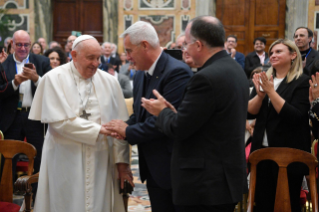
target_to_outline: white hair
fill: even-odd
[[[117,45],[114,43],[110,44],[113,46],[111,47],[115,49],[112,51],[116,52],[117,50]]]
[[[157,33],[155,29],[150,23],[142,21],[138,21],[132,25],[121,34],[120,37],[126,37],[128,34],[130,37],[130,41],[133,45],[137,45],[141,43],[143,41],[147,41],[152,47],[156,47],[159,46],[159,39]]]
[[[109,42],[104,42],[102,45],[102,49],[106,48],[103,46],[106,44],[113,45]]]

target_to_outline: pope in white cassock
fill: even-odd
[[[129,147],[126,141],[113,139],[103,125],[113,119],[128,120],[128,115],[121,88],[114,77],[98,69],[101,48],[96,39],[88,35],[82,35],[74,41],[71,54],[73,61],[52,70],[43,77],[33,100],[29,118],[35,120],[40,120],[44,123],[48,123],[48,130],[44,142],[37,194],[34,212],[124,212],[123,198],[119,193],[118,177],[122,181],[127,180],[133,185],[131,172],[129,166]]]

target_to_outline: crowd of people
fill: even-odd
[[[182,50],[183,61],[177,60],[162,50],[156,30],[148,22],[138,21],[125,30],[122,35],[125,52],[118,54],[116,45],[109,42],[99,43],[94,37],[87,35],[69,36],[63,50],[58,42],[51,41],[48,49],[44,38],[40,38],[32,44],[28,33],[22,30],[16,31],[11,38],[5,40],[6,49],[0,53],[0,128],[6,139],[26,140],[35,146],[38,152],[33,170],[40,173],[38,188],[34,187],[34,191],[38,194],[35,201],[35,212],[48,211],[90,211],[123,212],[124,208],[119,192],[125,181],[134,186],[133,179],[129,164],[129,145],[138,145],[140,174],[141,180],[146,182],[153,212],[198,212],[213,211],[232,212],[244,193],[248,192],[245,147],[250,144],[252,152],[262,148],[277,147],[290,147],[310,152],[312,142],[311,135],[318,140],[319,112],[319,53],[312,46],[313,33],[308,27],[300,27],[295,30],[293,41],[288,39],[279,39],[270,45],[269,51],[265,53],[266,39],[258,36],[253,42],[254,51],[246,55],[237,51],[237,37],[233,35],[225,36],[224,26],[216,17],[201,16],[191,20],[184,31],[169,48]],[[269,160],[258,164],[254,211],[273,211],[275,200],[278,166]],[[303,165],[295,164],[288,167],[288,180],[292,211],[301,211],[299,202],[302,183],[308,172]],[[134,96],[133,113],[129,118],[124,99]],[[246,143],[245,130],[251,141]]]

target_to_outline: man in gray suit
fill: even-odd
[[[114,69],[112,64],[106,63],[105,65],[108,67],[107,72],[117,78],[121,87],[123,92],[124,98],[129,98],[133,97],[132,90],[131,82],[130,81],[128,77],[122,74],[118,74]]]

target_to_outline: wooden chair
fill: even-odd
[[[125,99],[125,101],[128,113],[129,116],[133,114],[133,98],[134,97]],[[123,198],[125,210],[127,212],[128,210],[128,205],[129,195],[128,193],[124,194],[126,193],[121,194],[123,195]],[[130,157],[131,159],[132,148],[130,144]]]
[[[250,180],[249,190],[248,205],[248,212],[253,212],[254,201],[256,181],[256,169],[257,165],[260,161],[267,160],[271,160],[277,163],[279,167],[276,194],[274,211],[286,212],[290,212],[291,210],[288,182],[287,171],[287,166],[291,163],[295,162],[299,162],[303,163],[307,165],[309,169],[309,173],[310,185],[309,187],[311,195],[313,212],[318,212],[317,192],[316,177],[316,167],[318,163],[317,159],[311,154],[307,152],[301,150],[290,148],[266,148],[253,151],[249,157],[249,161],[251,165]]]
[[[0,140],[0,153],[4,156],[5,160],[0,186],[0,211],[3,212],[11,211],[9,212],[19,211],[20,206],[16,205],[12,203],[13,199],[13,193],[12,170],[12,159],[16,154],[21,153],[26,154],[29,160],[28,169],[28,175],[31,175],[33,171],[34,159],[36,155],[36,150],[34,146],[28,143],[22,141],[12,140]],[[31,196],[29,199],[25,199],[26,205],[26,211],[31,211]]]

